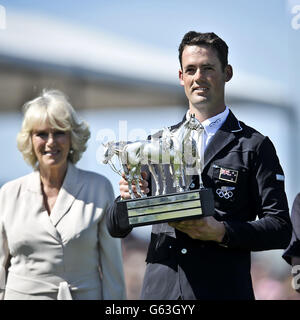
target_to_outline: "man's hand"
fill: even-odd
[[[119,183],[120,194],[123,200],[124,199],[128,199],[132,198],[130,196],[128,183],[126,179],[125,180],[125,176],[123,173],[122,178]],[[139,184],[142,192],[146,194],[149,192],[148,184],[149,183],[145,180],[140,180]],[[140,197],[136,192],[136,187],[133,183],[132,188],[133,190],[136,196],[136,197]],[[143,178],[144,179],[148,178],[147,177],[147,173],[143,171],[141,174]]]
[[[189,235],[191,238],[206,241],[214,241],[221,242],[223,238],[225,233],[225,229],[224,225],[213,217],[209,216],[210,217],[204,217],[200,219],[188,220],[181,221],[169,222],[169,225]]]

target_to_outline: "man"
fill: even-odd
[[[293,274],[292,284],[293,288],[300,294],[300,281],[299,283],[300,275],[300,193],[298,193],[295,198],[292,206],[291,215],[291,220],[293,228],[293,232],[289,246],[284,251],[282,256],[285,261],[292,266],[292,276]]]
[[[225,104],[224,99],[225,83],[232,79],[233,71],[227,60],[228,48],[225,42],[213,33],[199,33],[191,31],[184,36],[179,48],[179,57],[180,63],[179,78],[189,102],[189,109],[183,121],[193,113],[204,127],[204,167],[202,175],[204,186],[213,190],[215,202],[215,216],[185,221],[158,224],[153,226],[146,260],[147,264],[141,296],[142,299],[254,299],[250,270],[250,252],[263,250],[284,248],[288,245],[291,234],[291,226],[284,186],[284,175],[273,145],[269,139],[238,120]],[[127,221],[125,212],[118,212],[115,204],[109,209],[107,223],[111,236],[124,237],[131,231]],[[123,178],[120,182],[120,192],[123,199],[129,199],[128,184]],[[142,189],[151,194],[151,180],[148,174],[148,181],[141,182]],[[193,175],[190,190],[199,188],[199,178]],[[180,123],[172,128],[178,127]]]

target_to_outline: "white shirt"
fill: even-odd
[[[229,113],[229,108],[226,106],[225,110],[215,116],[205,120],[205,121],[201,122],[201,123],[204,128],[203,143],[203,148],[204,146],[203,152],[204,152],[209,143],[211,139],[214,135],[224,123]],[[197,143],[197,145],[200,144],[200,139],[201,137],[197,131],[193,131],[192,133],[192,137]],[[189,119],[190,117],[190,110],[188,110],[186,114],[186,118]]]

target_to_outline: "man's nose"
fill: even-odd
[[[205,73],[201,72],[200,68],[198,68],[195,73],[194,76],[195,80],[198,80],[203,78],[204,74]]]

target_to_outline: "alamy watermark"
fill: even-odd
[[[292,279],[292,283],[291,283],[294,290],[299,290],[300,288],[300,265],[295,265],[293,266],[291,271],[292,271],[293,278]]]
[[[110,128],[103,128],[97,131],[96,141],[98,145],[96,152],[96,160],[98,164],[108,163],[102,161],[110,159],[116,168],[120,163],[120,158],[112,156],[116,153],[107,152],[107,147],[113,151],[116,146],[115,142],[120,144],[116,147],[120,150],[124,149],[124,145],[132,143],[130,147],[126,149],[127,151],[122,153],[126,156],[122,158],[122,164],[126,164],[130,163],[128,156],[134,154],[136,161],[140,161],[143,165],[151,163],[154,164],[170,164],[181,165],[184,163],[186,167],[186,175],[193,175],[197,173],[197,168],[194,166],[198,157],[195,147],[195,141],[191,139],[183,143],[179,137],[172,136],[172,141],[167,139],[166,140],[152,136],[161,130],[155,129],[150,129],[148,133],[144,128],[134,128],[129,130],[126,119],[121,121],[119,121],[118,132],[117,132]],[[152,138],[148,140],[149,134]],[[175,146],[180,149],[175,150]]]
[[[294,30],[299,30],[300,28],[300,4],[296,4],[298,5],[294,5],[291,9],[291,12],[293,16],[291,21],[291,25]]]
[[[6,28],[6,10],[4,6],[0,5],[0,30],[5,30]]]

